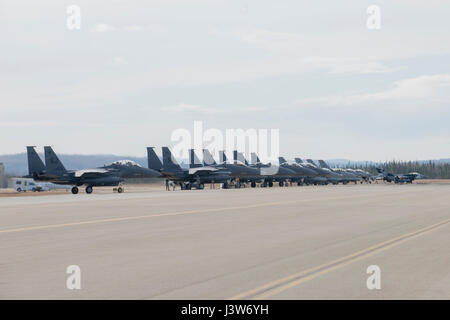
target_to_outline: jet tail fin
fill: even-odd
[[[219,157],[220,159],[218,160],[222,163],[227,162],[227,158],[225,152],[226,151],[219,151]]]
[[[38,175],[44,172],[45,170],[45,165],[42,160],[37,153],[34,146],[26,146],[27,150],[28,170],[29,176],[32,177],[36,175]]]
[[[238,160],[248,166],[249,165],[247,160],[246,160],[244,155],[242,154],[244,153],[238,152],[237,153],[237,160]]]
[[[45,146],[44,149],[45,156],[46,170],[50,173],[61,174],[67,172],[66,168],[64,166],[58,157],[50,146]]]
[[[189,149],[190,162],[189,166],[191,167],[189,168],[195,168],[202,167],[202,163],[197,156],[194,149]]]
[[[314,165],[315,167],[316,165],[312,159],[307,159],[306,161],[309,163]]]
[[[255,153],[251,153],[251,160],[252,164],[257,164],[261,163],[261,162],[257,154]]]
[[[302,159],[301,159],[297,157],[294,159],[297,164],[301,164],[302,163]]]
[[[163,169],[166,170],[181,170],[181,168],[173,156],[169,148],[167,147],[162,147],[163,159]]]
[[[319,163],[321,168],[324,168],[331,169],[327,163],[323,160],[318,160]]]
[[[154,169],[152,170],[160,171],[162,168],[163,167],[161,161],[156,154],[154,150],[154,147],[147,147],[148,166],[149,169]]]
[[[212,155],[209,150],[205,149],[203,149],[203,161],[204,165],[216,165],[216,163]]]
[[[279,157],[278,160],[279,158],[279,162],[280,164],[287,163],[286,159],[283,157]]]

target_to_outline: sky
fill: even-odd
[[[202,121],[204,129],[279,129],[279,150],[286,158],[341,158],[372,161],[450,158],[450,2],[438,0],[342,1],[270,1],[160,0],[154,1],[120,0],[43,0],[39,1],[1,0],[0,5],[0,154],[24,152],[27,145],[51,145],[58,153],[146,155],[146,146],[173,146],[172,133],[181,128],[193,131],[194,121]],[[81,10],[81,29],[69,30],[67,8],[76,4]],[[380,9],[380,29],[369,29],[367,7],[377,5]]]

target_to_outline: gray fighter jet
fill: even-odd
[[[159,177],[161,174],[153,170],[145,168],[130,160],[125,160],[117,161],[109,165],[104,166],[91,169],[75,170],[67,170],[49,145],[44,147],[45,159],[45,166],[33,147],[27,147],[29,172],[28,176],[37,181],[48,181],[56,184],[67,185],[73,185],[72,193],[76,195],[79,191],[78,187],[85,185],[85,191],[89,194],[93,192],[93,186],[118,186],[123,182],[125,178],[148,177]],[[121,186],[117,189],[119,193],[124,192]]]
[[[361,177],[358,175],[349,171],[343,170],[345,169],[335,168],[333,169],[329,167],[329,166],[326,162],[322,160],[318,160],[319,164],[322,169],[330,170],[332,172],[339,174],[341,177],[340,181],[344,184],[348,184],[349,182],[353,182],[356,184],[361,181]],[[308,161],[310,160],[309,158]]]
[[[244,162],[236,160],[237,161],[228,161],[226,155],[224,151],[219,151],[220,162],[216,164],[216,162],[211,154],[208,150],[204,149],[203,152],[203,162],[205,166],[211,166],[217,168],[221,168],[226,170],[230,172],[231,180],[236,188],[240,188],[242,186],[241,182],[246,182],[252,179],[256,179],[261,180],[260,171],[258,168],[253,168],[245,164]],[[227,185],[223,187],[228,187]],[[256,181],[255,184],[256,187]]]
[[[193,150],[190,153],[191,161],[194,166],[188,169],[183,169],[176,161],[168,147],[162,147],[163,160],[162,163],[154,151],[154,147],[147,147],[148,161],[148,167],[161,173],[165,178],[178,184],[179,184],[182,190],[189,190],[193,188],[200,189],[204,189],[204,183],[222,183],[227,186],[231,178],[229,172],[220,168],[216,168],[212,166],[198,166],[198,161]]]
[[[296,163],[288,163],[285,159],[284,157],[279,157],[279,161],[280,167],[284,167],[289,169],[295,172],[296,174],[292,179],[291,177],[291,181],[296,182],[299,186],[309,179],[320,176],[319,175],[319,174],[313,170],[309,168],[304,167]]]
[[[260,168],[261,174],[264,178],[264,182],[260,185],[263,187],[268,187],[266,186],[273,187],[273,182],[278,182],[280,187],[288,184],[288,182],[297,177],[297,173],[290,169],[285,166],[277,166],[270,164],[272,163],[264,164],[262,163],[259,158],[255,153],[251,153],[252,161],[252,167]]]
[[[339,180],[339,175],[329,170],[325,170],[316,166],[314,162],[309,162],[310,159],[308,159],[308,162],[304,162],[299,158],[295,158],[295,161],[297,164],[312,170],[316,172],[319,175],[315,177],[306,178],[304,182],[308,185],[310,184],[319,185],[326,185],[330,183],[334,184],[338,184]]]
[[[254,166],[250,165],[248,161],[247,161],[242,153],[237,151],[238,150],[234,150],[233,153],[233,159],[235,164],[242,164],[250,168],[256,169],[255,174],[253,175],[244,175],[240,177],[240,183],[250,183],[251,188],[255,188],[257,183],[263,182],[265,178],[265,177],[261,175],[261,167]]]
[[[415,172],[406,174],[396,174],[390,173],[380,168],[376,168],[379,174],[378,178],[380,178],[385,181],[390,183],[393,182],[397,184],[408,183],[412,183],[420,174]]]

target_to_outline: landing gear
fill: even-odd
[[[273,182],[271,180],[268,185],[270,186],[268,187],[273,187]]]
[[[279,182],[279,187],[283,187],[284,186],[284,182],[282,181]]]
[[[123,193],[124,190],[123,189],[120,185],[117,190],[118,193]]]
[[[71,189],[72,194],[78,194],[79,189],[77,188],[79,187],[75,186]]]
[[[251,187],[254,188],[256,187],[256,182],[252,181],[254,182],[251,182]]]
[[[297,182],[298,187],[299,186],[302,186],[303,185],[302,182],[298,181],[300,182]]]
[[[228,182],[224,182],[222,186],[223,189],[228,189],[229,187],[229,183]]]
[[[93,190],[92,186],[88,186],[85,188],[85,192],[88,194],[90,194],[94,191]]]
[[[267,183],[265,180],[261,185],[261,187],[266,188],[267,187]]]
[[[204,189],[204,185],[205,184],[201,183],[198,185],[198,189],[203,190]]]

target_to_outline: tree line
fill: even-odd
[[[431,179],[450,179],[450,163],[444,163],[433,161],[394,161],[396,160],[382,163],[373,163],[355,164],[349,163],[344,167],[349,168],[355,168],[364,170],[376,176],[378,173],[376,168],[381,168],[388,172],[396,174],[404,174],[413,172],[417,172]]]

